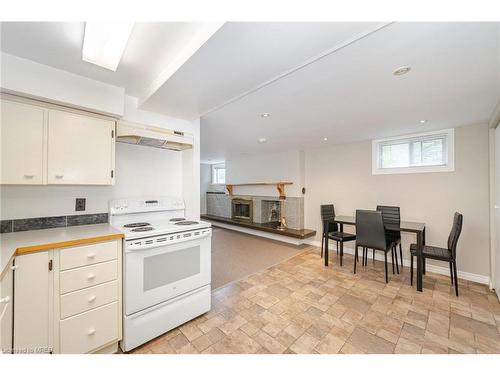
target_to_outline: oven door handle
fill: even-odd
[[[186,237],[182,237],[178,239],[170,240],[158,241],[158,239],[153,239],[151,243],[147,243],[148,239],[134,240],[126,241],[125,246],[125,252],[135,252],[153,248],[157,248],[180,243],[188,241],[192,241],[206,238],[211,236],[211,230],[209,230],[199,235]],[[165,238],[173,235],[167,235],[165,236],[159,236],[159,238]]]

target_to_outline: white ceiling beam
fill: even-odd
[[[201,23],[199,31],[194,34],[190,42],[185,45],[183,49],[180,50],[177,55],[154,80],[148,86],[139,96],[138,104],[140,108],[161,86],[165,84],[181,66],[188,61],[190,57],[194,55],[199,48],[204,44],[223,26],[224,22]]]

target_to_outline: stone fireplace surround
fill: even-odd
[[[258,223],[265,223],[269,222],[269,214],[274,202],[278,202],[280,198],[273,196],[235,195],[231,196],[227,194],[219,192],[207,192],[207,215],[217,216],[227,218],[231,218],[231,203],[233,198],[253,200],[253,222]],[[284,201],[283,209],[288,228],[295,229],[304,229],[304,197],[287,197]]]

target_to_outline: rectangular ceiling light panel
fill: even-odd
[[[121,58],[124,52],[134,24],[134,22],[86,22],[84,40],[82,52],[82,59],[87,62],[100,66],[113,71],[116,71]]]

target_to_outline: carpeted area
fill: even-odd
[[[306,245],[300,246],[296,246],[284,243],[225,229],[213,227],[212,238],[212,289],[216,289],[227,284],[264,270],[299,254],[310,247]]]

